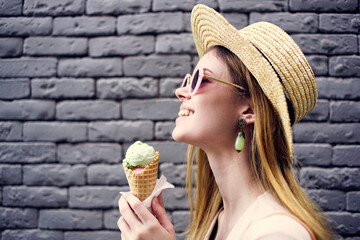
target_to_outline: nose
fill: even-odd
[[[183,101],[185,99],[190,99],[191,97],[191,96],[189,92],[188,86],[189,87],[188,85],[184,87],[181,86],[175,90],[175,94],[180,101]]]

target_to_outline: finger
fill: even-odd
[[[168,216],[167,216],[165,208],[162,206],[157,196],[152,201],[152,208],[156,217],[161,225],[170,233],[174,232],[174,228]]]
[[[118,220],[117,224],[119,229],[121,233],[122,238],[120,239],[127,239],[127,237],[126,237],[131,230],[129,226],[126,222],[126,220],[122,217],[121,216]]]
[[[136,229],[136,226],[139,226],[141,223],[141,221],[131,207],[128,202],[125,195],[121,197],[119,201],[119,207],[120,213],[127,223],[131,229]]]
[[[162,197],[162,193],[160,193],[160,195],[158,197],[159,202],[163,209],[164,208],[165,208]]]
[[[154,221],[155,219],[155,218],[150,212],[139,199],[132,194],[127,194],[123,197],[125,197],[127,201],[130,206],[142,223],[144,223],[147,221]]]

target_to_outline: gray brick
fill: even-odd
[[[360,222],[360,214],[353,214],[345,212],[330,212],[325,215],[329,218],[330,218],[332,225],[335,231],[339,234],[359,234],[360,232],[360,227],[358,223]]]
[[[22,183],[22,170],[21,165],[6,165],[0,164],[0,185],[17,185]]]
[[[133,120],[140,119],[163,120],[172,120],[176,118],[178,113],[181,102],[176,99],[153,99],[149,100],[124,100],[122,103],[122,114],[124,119],[129,119]]]
[[[172,132],[175,127],[175,123],[173,122],[157,122],[155,125],[155,138],[158,140],[172,140]]]
[[[116,119],[120,118],[120,104],[114,101],[103,100],[87,101],[75,100],[77,101],[64,101],[57,103],[56,110],[56,118],[62,120],[91,120],[112,119]]]
[[[356,14],[320,14],[319,21],[319,27],[321,31],[326,32],[332,32],[359,33],[360,31],[360,15]]]
[[[191,63],[192,65],[192,69],[194,69],[197,65],[199,61],[200,60],[198,56],[193,56],[192,59]]]
[[[316,188],[331,189],[344,190],[359,189],[360,183],[358,180],[360,177],[360,170],[357,168],[337,168],[327,169],[311,167],[305,167],[300,170],[300,174],[301,184],[308,188]]]
[[[191,69],[190,64],[190,57],[181,55],[181,56],[170,55],[168,56],[159,56],[154,55],[146,57],[138,57],[140,56],[133,57],[129,57],[124,60],[124,69],[125,75],[130,76],[140,76],[163,77],[183,77],[184,73],[190,72]]]
[[[8,208],[0,207],[0,219],[2,219],[2,221],[0,221],[0,229],[17,229],[21,228],[25,229],[28,228],[36,228],[38,225],[38,211],[34,209],[24,208],[23,209],[17,208]]]
[[[218,4],[216,0],[202,0],[204,1],[194,0],[181,1],[173,0],[155,0],[153,1],[152,10],[155,11],[179,11],[177,10],[186,11],[191,11],[194,5],[198,3],[202,3],[205,4],[210,7],[216,9],[218,8]]]
[[[92,77],[113,76],[118,76],[122,75],[122,62],[120,58],[105,58],[99,59],[85,58],[80,59],[66,59],[60,60],[58,67],[58,76],[75,77]]]
[[[346,209],[346,196],[344,192],[335,190],[315,190],[313,189],[308,191],[309,196],[312,198],[323,211],[342,211]]]
[[[53,101],[41,100],[17,100],[9,102],[0,101],[0,119],[11,120],[46,120],[53,119],[55,114],[55,104]]]
[[[97,122],[93,122],[89,124],[89,141],[101,141],[130,142],[141,139],[144,140],[148,140],[153,139],[154,134],[153,129],[154,125],[152,121],[111,121],[103,122],[99,121]]]
[[[103,239],[114,240],[118,240],[122,239],[120,237],[121,233],[118,231],[83,231],[79,232],[73,231],[64,233],[65,238],[63,239],[66,240],[98,240]]]
[[[163,201],[167,210],[186,210],[189,208],[188,201],[188,196],[186,190],[183,188],[177,188],[173,189],[168,189],[163,191],[162,194]]]
[[[114,165],[98,164],[90,165],[87,170],[87,182],[92,185],[127,185],[127,181],[125,173],[123,168],[122,163]]]
[[[258,0],[254,1],[248,0],[239,1],[233,0],[219,0],[219,4],[221,12],[222,11],[227,11],[248,12],[273,12],[284,11],[288,9],[288,5],[287,1],[283,0]]]
[[[154,97],[158,96],[158,81],[152,78],[143,78],[139,79],[135,78],[112,78],[110,79],[99,79],[97,82],[97,97],[103,99],[113,99],[136,98],[145,98]]]
[[[43,208],[54,207],[66,207],[68,198],[67,191],[66,189],[62,189],[53,187],[32,187],[21,186],[17,187],[3,187],[3,205],[10,207],[39,207]]]
[[[26,122],[23,127],[24,141],[49,141],[60,142],[64,141],[69,142],[78,142],[87,140],[87,123],[67,122]]]
[[[309,166],[327,166],[331,165],[332,159],[332,148],[330,144],[296,144],[295,143],[294,148],[295,155],[298,161],[300,161],[302,165]]]
[[[4,79],[0,80],[0,99],[9,99],[7,100],[14,99],[25,98],[29,97],[30,93],[30,83],[29,79],[23,78],[17,78],[15,79]]]
[[[32,240],[36,239],[37,240],[49,240],[47,239],[56,240],[63,240],[63,232],[59,231],[53,231],[34,229],[31,229],[27,230],[5,230],[3,233],[3,239],[12,240]]]
[[[189,32],[190,34],[192,32],[191,25],[191,14],[189,13],[184,13],[183,16],[183,20],[184,24],[185,32]]]
[[[37,56],[63,56],[61,55],[70,56],[68,55],[75,56],[79,56],[87,54],[87,38],[77,38],[55,37],[57,38],[51,37],[30,37],[25,39],[24,46],[24,53],[28,55]]]
[[[120,216],[121,216],[118,209],[115,210],[113,209],[109,210],[105,210],[104,213],[104,225],[105,229],[111,229],[118,230],[117,222]]]
[[[302,121],[324,121],[328,120],[329,116],[329,111],[330,113],[329,106],[329,101],[325,100],[318,100],[314,108],[309,114],[304,117]]]
[[[18,122],[0,122],[0,140],[3,141],[17,141],[22,140],[22,123]]]
[[[118,17],[117,26],[117,32],[119,35],[128,34],[133,34],[156,33],[175,32],[179,32],[183,30],[183,21],[181,12],[175,12],[171,13],[158,13],[156,14],[152,13],[133,15],[124,15]]]
[[[328,57],[324,56],[316,55],[312,55],[306,57],[315,75],[315,76],[326,75],[328,74]]]
[[[305,54],[325,54],[330,55],[347,54],[351,54],[356,53],[358,49],[357,42],[357,36],[355,35],[344,34],[340,35],[316,34],[297,34],[291,36]]]
[[[330,105],[330,118],[331,122],[359,122],[360,120],[360,102],[350,101],[332,101]]]
[[[357,7],[358,3],[357,0],[332,0],[324,2],[325,1],[319,0],[290,0],[289,2],[289,6],[291,11],[301,11],[322,12],[341,12],[352,11],[356,10],[358,6]]]
[[[101,229],[102,225],[102,215],[101,211],[74,210],[66,209],[61,209],[57,210],[40,210],[39,217],[39,227],[43,229],[58,229],[71,230],[94,229]]]
[[[56,68],[57,60],[53,58],[21,58],[17,59],[0,59],[0,77],[50,77],[56,75]]]
[[[25,185],[48,186],[57,186],[59,187],[75,185],[84,185],[86,182],[86,165],[76,165],[54,164],[41,164],[39,165],[29,165],[23,167],[23,182]]]
[[[56,153],[55,149],[55,145],[52,143],[0,143],[0,163],[30,163],[51,162],[56,162],[55,153]]]
[[[163,97],[175,97],[175,90],[181,86],[183,79],[184,78],[165,78],[160,80],[160,96]]]
[[[51,0],[24,0],[23,14],[28,15],[43,15],[41,16],[48,15],[52,16],[67,15],[76,15],[83,14],[84,12],[85,4],[85,0],[67,0],[63,1]]]
[[[82,144],[59,144],[57,150],[57,157],[59,162],[64,163],[81,163],[85,164],[100,163],[119,163],[122,158],[122,149],[119,144],[111,143],[86,143]]]
[[[355,56],[342,56],[330,57],[329,64],[329,75],[331,76],[352,77],[360,77],[360,56],[357,56],[353,55]]]
[[[51,78],[49,79],[31,79],[31,93],[33,98],[47,98],[54,99],[75,98],[92,98],[95,93],[94,79],[66,78]]]
[[[37,18],[31,17],[10,17],[6,18],[0,18],[0,26],[2,26],[0,29],[0,35],[3,36],[12,36],[10,37],[18,36],[41,35],[47,35],[51,34],[52,28],[52,18],[50,17]]]
[[[90,39],[89,44],[89,55],[94,57],[105,56],[113,56],[124,55],[122,56],[131,55],[137,55],[153,53],[154,52],[155,38],[152,36],[123,36],[119,37],[103,37]]]
[[[355,211],[359,212],[360,210],[360,192],[348,192],[347,195],[347,210],[350,211]]]
[[[233,26],[237,29],[239,30],[249,25],[248,15],[247,14],[233,13],[223,13],[224,18]],[[206,2],[205,4],[207,5]]]
[[[21,38],[0,38],[0,57],[16,57],[21,55],[22,53],[23,43],[23,39]]]
[[[184,163],[186,158],[187,144],[168,141],[164,142],[157,142],[159,141],[154,142],[150,141],[152,142],[147,142],[156,149],[156,151],[160,151],[160,156],[159,160],[161,164],[166,162],[173,163]],[[129,146],[127,145],[128,146],[124,146],[124,150],[126,151]]]
[[[106,16],[102,17],[93,17],[81,16],[79,17],[58,17],[54,19],[53,28],[53,35],[78,36],[84,36],[82,35],[89,36],[109,35],[115,33],[115,27],[116,17],[110,17]]]
[[[170,34],[158,35],[156,41],[156,52],[159,53],[171,54],[178,53],[182,54],[185,53],[195,54],[197,53],[195,45],[192,34],[186,33],[182,33],[184,34]]]
[[[176,165],[172,163],[165,163],[167,162],[160,164],[160,168],[161,174],[162,174],[166,177],[168,182],[172,183],[172,184],[184,187],[185,186],[186,170],[186,165],[182,164],[183,165]]]
[[[262,21],[266,21],[274,24],[278,26],[288,33],[310,33],[317,32],[319,23],[318,19],[318,15],[313,13],[250,13],[250,23],[253,23]]]
[[[321,123],[317,124],[309,123],[301,123],[295,125],[293,129],[294,129],[294,142],[329,143],[354,143],[359,142],[360,136],[360,124],[335,124]]]
[[[22,0],[11,0],[13,1],[5,0],[0,0],[0,15],[3,16],[12,16],[21,15],[22,11]]]
[[[360,98],[360,79],[354,78],[340,79],[342,78],[332,78],[319,77],[317,80],[319,98],[338,99],[356,99]]]
[[[359,159],[360,153],[360,146],[356,145],[338,145],[333,148],[333,152],[332,161],[333,165],[340,166],[356,167],[360,167],[360,163]]]
[[[186,240],[186,235],[183,233],[176,233],[176,239],[179,240]]]
[[[181,232],[179,233],[185,232],[190,223],[190,213],[187,211],[175,211],[173,214],[174,223],[174,227],[176,232]]]
[[[85,186],[83,187],[71,187],[69,190],[69,207],[72,208],[98,208],[96,209],[103,208],[112,208],[117,207],[120,195],[119,191],[119,187],[108,187],[100,186],[102,187],[90,186]]]
[[[148,12],[150,9],[151,1],[149,0],[127,1],[107,0],[108,1],[98,0],[88,0],[87,2],[86,9],[86,13],[89,15],[120,15],[126,13],[139,13]]]

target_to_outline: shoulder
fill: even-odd
[[[256,222],[251,225],[247,232],[247,238],[245,239],[258,240],[278,239],[281,240],[311,240],[311,236],[303,225],[299,222],[291,217],[284,215],[277,215],[277,214],[265,218]]]

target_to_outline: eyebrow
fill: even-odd
[[[214,74],[211,70],[207,68],[203,68],[205,74],[205,71],[207,71],[213,74]]]

